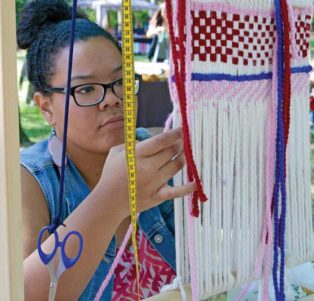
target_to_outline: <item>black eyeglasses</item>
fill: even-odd
[[[108,84],[94,83],[83,84],[71,87],[70,90],[70,95],[73,96],[75,102],[78,106],[87,107],[96,105],[100,103],[104,100],[106,93],[107,89],[110,88],[114,95],[122,100],[123,98],[123,77],[113,82]],[[57,93],[66,94],[66,88],[56,87],[50,87],[46,89],[45,88],[45,92],[52,93]],[[135,83],[134,90],[136,96],[140,90],[141,80],[141,75],[135,73]]]

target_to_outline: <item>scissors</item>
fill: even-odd
[[[46,225],[40,232],[37,243],[39,256],[44,264],[48,267],[50,278],[49,301],[54,301],[56,293],[58,280],[62,273],[67,269],[71,268],[79,259],[81,255],[83,247],[83,239],[80,233],[76,231],[68,232],[63,241],[59,241],[59,237],[57,231],[53,232],[55,240],[54,248],[52,252],[47,254],[43,251],[41,246],[44,233],[47,231],[49,232],[50,227]],[[76,256],[71,258],[66,255],[65,251],[65,247],[67,242],[69,238],[76,236],[79,240],[79,247],[78,252]],[[56,254],[59,247],[60,247],[61,251],[58,267],[56,272],[55,270],[55,264]]]

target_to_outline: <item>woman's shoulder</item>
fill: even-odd
[[[34,144],[20,151],[20,164],[30,170],[39,170],[48,165],[52,165],[53,163],[48,148],[48,140],[44,140],[42,141]]]

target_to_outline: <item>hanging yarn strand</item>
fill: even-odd
[[[284,29],[283,35],[284,43],[284,69],[283,92],[283,118],[285,133],[284,131],[285,149],[285,155],[287,151],[287,146],[289,137],[290,123],[290,117],[291,95],[291,54],[290,56],[291,43],[290,39],[291,33],[290,23],[289,19],[290,19],[288,7],[287,0],[281,0],[283,25]]]
[[[283,92],[283,115],[284,137],[284,170],[282,171],[284,174],[283,178],[283,182],[281,185],[282,202],[280,220],[280,246],[281,252],[280,277],[280,290],[282,293],[282,297],[284,300],[284,285],[285,263],[285,235],[286,213],[287,202],[286,199],[286,184],[287,148],[289,136],[290,128],[290,116],[291,94],[291,57],[290,50],[291,46],[290,37],[291,28],[290,30],[289,13],[287,0],[281,0],[282,10],[282,19],[284,31],[283,35],[284,43],[284,69]]]
[[[274,56],[272,69],[273,73],[271,96],[270,107],[268,114],[266,140],[266,159],[265,188],[266,198],[264,227],[265,231],[265,237],[263,234],[262,240],[263,238],[262,244],[265,240],[266,247],[265,250],[263,278],[262,295],[262,300],[268,300],[267,293],[268,295],[268,288],[271,271],[271,267],[272,263],[271,258],[271,248],[273,241],[273,228],[272,217],[273,209],[272,211],[273,201],[273,194],[275,178],[275,157],[276,121],[276,108],[277,90],[276,92],[278,78],[277,75],[277,58],[278,57]],[[275,42],[274,53],[277,53],[278,41]]]
[[[179,49],[177,58],[175,58],[178,62],[180,73],[176,81],[180,87],[181,93],[179,101],[180,101],[181,114],[182,118],[184,141],[184,147],[188,165],[188,175],[189,181],[193,181],[195,174],[195,170],[196,168],[194,163],[190,138],[190,133],[188,121],[187,116],[187,102],[185,82],[186,72],[185,51],[186,35],[184,30],[190,30],[185,27],[186,0],[178,0],[178,45]],[[193,205],[192,211],[193,215],[198,216],[199,214],[199,210],[197,201],[199,191],[198,191],[199,186],[193,195],[192,203]]]
[[[64,183],[65,171],[66,159],[67,137],[68,124],[69,106],[70,97],[71,79],[72,71],[73,55],[75,34],[76,16],[77,0],[73,0],[72,11],[71,30],[68,62],[67,81],[66,85],[65,108],[64,116],[63,137],[62,150],[60,178],[59,200],[58,203],[58,211],[57,215],[53,220],[50,226],[50,233],[52,233],[61,225],[66,226],[62,223],[61,218],[62,206],[64,194]]]
[[[176,39],[173,24],[172,5],[170,0],[166,0],[166,10],[169,26],[172,54],[174,65],[174,76],[179,98],[180,108],[182,120],[184,150],[186,155],[188,176],[188,181],[195,181],[196,186],[196,190],[193,194],[192,203],[192,215],[196,217],[199,215],[198,198],[201,202],[205,202],[207,198],[203,190],[201,181],[194,161],[189,128],[187,114],[187,99],[185,87],[185,59],[186,61],[184,43],[186,40],[186,35],[184,31],[185,27],[187,32],[191,29],[186,29],[185,23],[186,5],[185,0],[179,0],[178,11],[178,39]],[[177,45],[179,49],[177,51],[176,47]]]
[[[58,206],[57,216],[52,219],[50,226],[43,227],[40,232],[37,241],[37,251],[42,263],[46,265],[48,269],[50,278],[49,296],[49,300],[54,300],[57,290],[58,280],[64,271],[74,266],[80,258],[83,250],[83,236],[77,231],[69,231],[65,236],[63,241],[59,241],[57,228],[61,225],[65,226],[61,219],[61,215],[64,195],[64,185],[66,161],[67,135],[68,122],[71,80],[72,68],[75,32],[77,0],[74,0],[72,7],[70,43],[68,61],[68,67],[66,89],[66,97],[64,115],[63,140],[62,143],[61,171]],[[79,241],[78,248],[76,256],[70,258],[65,255],[66,242],[72,237],[76,237]],[[46,253],[42,248],[43,238],[47,230],[52,236],[53,234],[55,241],[55,245],[51,253]],[[59,246],[61,249],[58,260],[60,262],[56,266],[56,257]]]
[[[259,1],[166,0],[166,5],[171,42],[170,75],[170,95],[176,95],[172,114],[174,127],[189,127],[189,143],[184,144],[186,155],[191,147],[196,168],[201,173],[202,185],[210,201],[205,203],[195,202],[188,206],[189,199],[185,198],[175,206],[176,230],[180,237],[176,239],[177,257],[177,268],[183,281],[189,284],[198,300],[204,300],[224,291],[263,279],[259,296],[261,301],[277,300],[284,301],[291,292],[285,292],[285,269],[313,259],[312,236],[308,234],[313,225],[310,209],[311,200],[308,192],[309,178],[309,160],[306,153],[308,142],[306,128],[306,105],[308,86],[307,78],[310,68],[308,64],[311,8],[311,0],[306,0],[298,3],[287,0]],[[195,171],[190,159],[187,155],[187,169],[175,178],[175,185],[179,185],[192,178],[195,182]],[[237,300],[241,299],[253,286],[247,284]],[[200,219],[190,218],[190,213],[200,215]]]
[[[197,265],[196,250],[197,246],[194,239],[195,233],[194,219],[193,215],[189,214],[188,217],[188,246],[190,269],[191,297],[192,301],[199,301],[199,291],[197,277]],[[191,96],[191,71],[192,39],[192,35],[187,32],[186,36],[185,47],[185,65],[185,88],[186,94]],[[184,23],[187,29],[192,28],[191,11],[191,0],[186,0],[185,10],[185,14]],[[186,107],[188,123],[191,129],[192,121],[192,109],[191,111],[192,103],[192,97],[188,97],[190,98],[186,98]],[[188,199],[189,212],[193,212],[193,208],[194,204],[191,196],[189,196]],[[180,5],[180,3],[177,4]]]
[[[284,282],[284,261],[285,253],[284,247],[285,232],[286,195],[285,180],[285,144],[284,119],[287,113],[283,111],[284,79],[284,59],[287,49],[284,48],[283,37],[282,2],[278,0],[275,0],[275,11],[276,27],[278,43],[277,55],[278,59],[277,72],[278,77],[277,112],[277,126],[276,149],[276,178],[274,192],[274,245],[273,276],[273,280],[276,299],[281,301],[285,301]],[[280,265],[279,272],[279,285],[278,282],[278,265]],[[280,219],[279,217],[279,209],[281,209]],[[290,49],[288,49],[288,55],[290,55]]]

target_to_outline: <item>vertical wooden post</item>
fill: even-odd
[[[0,0],[0,300],[13,301],[18,301],[23,300],[23,276],[22,233],[21,200],[19,154],[18,108],[17,80],[16,71],[16,30],[15,1],[9,0]]]

